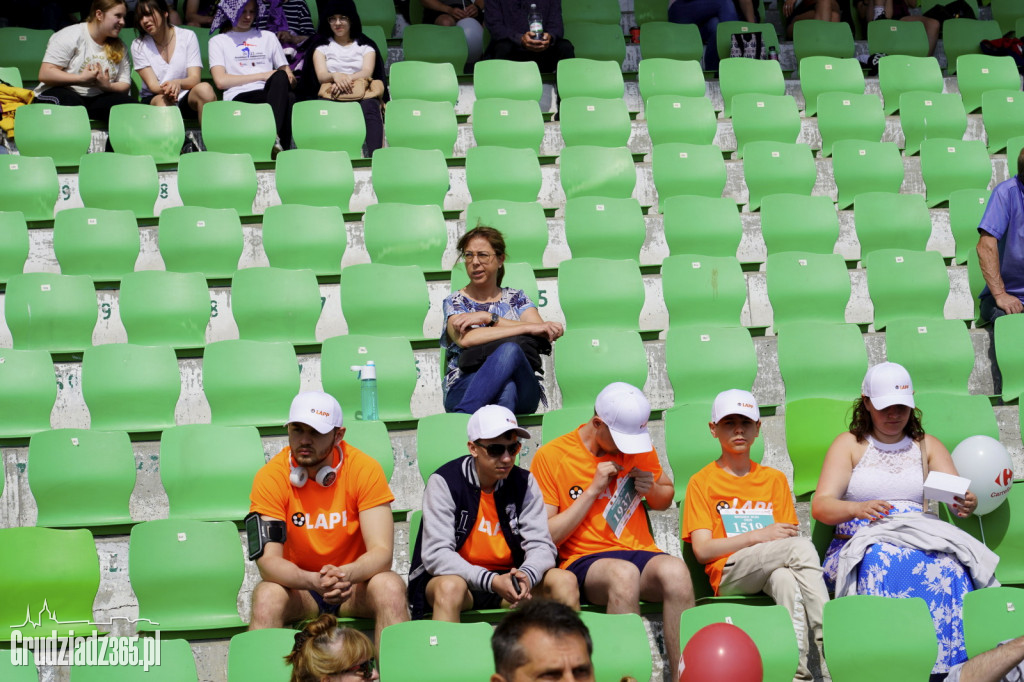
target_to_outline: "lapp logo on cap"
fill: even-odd
[[[310,412],[319,416],[328,418],[331,416],[329,412],[319,410],[315,408],[310,408]]]
[[[908,385],[897,385],[894,387],[896,391],[902,390],[909,390],[910,386]]]
[[[736,406],[750,409],[754,409],[754,405],[749,403],[742,402],[738,402]]]
[[[1004,469],[1001,473],[997,475],[994,481],[997,485],[1004,486],[1008,485],[1011,481],[1013,476],[1013,472],[1008,469]]]

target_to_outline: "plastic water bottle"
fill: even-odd
[[[367,361],[365,365],[355,365],[350,367],[351,370],[359,373],[361,396],[361,421],[378,421],[378,398],[377,393],[376,370],[374,361]]]
[[[543,18],[537,9],[536,4],[531,3],[528,17],[529,31],[533,34],[533,38],[537,40],[541,40],[544,33]]]

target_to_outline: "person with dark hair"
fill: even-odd
[[[837,598],[851,593],[906,597],[921,596],[928,602],[941,646],[932,674],[944,675],[953,665],[966,659],[962,618],[963,594],[992,580],[987,563],[994,555],[956,527],[928,514],[924,498],[924,481],[929,470],[958,475],[949,452],[939,440],[923,432],[920,410],[915,407],[911,377],[903,366],[887,361],[870,368],[864,378],[860,398],[855,402],[849,431],[838,436],[826,454],[811,510],[815,520],[835,526],[835,536],[827,550],[823,568],[827,586],[834,587]],[[968,517],[977,506],[977,497],[969,491],[950,508],[958,517]],[[968,550],[979,559],[969,566],[964,564]],[[961,550],[951,554],[954,539]]]
[[[159,106],[178,106],[184,116],[191,118],[194,113],[201,122],[203,105],[216,100],[216,94],[210,85],[201,81],[202,64],[198,40],[192,31],[175,27],[170,23],[168,6],[165,0],[139,0],[135,10],[136,25],[140,37],[133,41],[131,48],[133,64],[143,83],[141,90],[141,102]]]
[[[119,35],[125,24],[128,9],[124,0],[94,0],[87,21],[64,28],[50,37],[38,74],[39,85],[36,89],[36,101],[66,106],[84,105],[90,118],[107,122],[111,108],[119,104],[137,102],[130,94],[131,80],[131,63],[126,57],[127,48]]]
[[[560,0],[488,0],[485,23],[491,37],[490,42],[484,54],[484,59],[500,59],[516,61],[535,61],[542,72],[554,72],[560,60],[575,57],[573,44],[565,39]],[[535,6],[542,22],[540,36],[535,32],[530,20],[531,6]]]
[[[518,414],[534,413],[541,399],[541,386],[535,371],[541,370],[540,354],[550,353],[550,344],[563,335],[562,324],[543,321],[534,303],[521,290],[501,286],[506,255],[504,238],[499,230],[478,225],[464,234],[457,245],[469,278],[469,284],[445,298],[443,304],[445,323],[440,342],[446,354],[446,374],[444,378],[445,411],[471,414],[484,405],[499,404]]]
[[[256,29],[255,24],[261,8],[256,0],[219,0],[211,32],[218,30],[218,34],[211,39],[208,47],[211,73],[216,87],[224,92],[224,100],[254,103],[268,103],[273,111],[277,130],[277,150],[289,148],[291,141],[291,110],[296,98],[292,92],[295,79],[280,43],[273,33]]]
[[[526,682],[536,680],[560,680],[578,682],[591,682],[595,679],[592,661],[593,645],[589,631],[576,612],[563,604],[547,600],[532,600],[504,617],[494,630],[491,641],[496,673],[490,677],[490,682]]]
[[[977,246],[979,262],[986,284],[980,295],[980,316],[988,322],[1006,314],[1016,314],[1024,312],[1024,148],[1016,160],[1016,176],[1000,183],[993,189],[978,229],[980,237]]]
[[[360,680],[380,680],[373,643],[362,632],[348,627],[339,627],[335,615],[323,614],[294,635],[295,644],[291,652],[285,656],[285,662],[293,667],[290,682],[323,682],[328,679],[349,682]]]

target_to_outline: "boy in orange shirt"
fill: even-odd
[[[722,456],[692,476],[687,486],[681,539],[691,543],[695,556],[704,565],[716,595],[756,594],[763,591],[790,612],[800,651],[796,680],[814,680],[806,664],[811,635],[821,655],[823,607],[828,598],[817,553],[809,538],[798,536],[799,526],[789,485],[783,472],[750,461],[750,449],[760,430],[759,408],[753,395],[746,391],[734,389],[720,393],[714,401],[710,431],[721,444]]]

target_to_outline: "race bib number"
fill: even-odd
[[[720,511],[727,537],[733,537],[743,533],[767,527],[774,523],[774,518],[771,510],[757,509],[722,509]]]
[[[626,525],[640,503],[640,496],[636,491],[634,478],[628,476],[619,479],[615,493],[604,510],[603,516],[617,537],[620,537]]]

